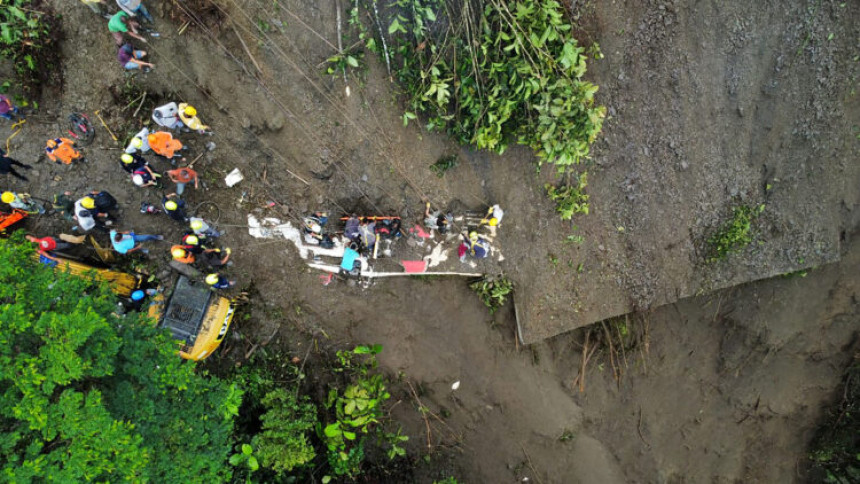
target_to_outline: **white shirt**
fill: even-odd
[[[132,15],[136,15],[136,11],[140,6],[142,0],[116,0],[117,5],[123,10],[128,13]]]
[[[498,224],[501,224],[504,215],[504,211],[502,210],[498,204],[492,206],[492,211],[491,218],[494,217],[497,219]]]
[[[131,142],[125,150],[125,153],[133,154],[140,150],[141,154],[150,151],[150,148],[148,140],[148,136],[150,132],[148,128],[144,127],[143,129],[134,136],[142,140],[142,145],[140,149],[134,147]]]
[[[171,129],[178,127],[177,125],[183,125],[178,115],[178,110],[177,105],[174,101],[165,105],[155,108],[153,112],[152,118],[155,123],[166,128]]]
[[[81,203],[82,198],[75,202],[74,207],[74,212],[76,216],[78,222],[80,226],[84,231],[88,231],[94,228],[96,224],[95,220],[90,214],[89,210],[83,207]]]

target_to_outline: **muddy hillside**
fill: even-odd
[[[145,265],[156,277],[168,278],[169,242],[181,238],[184,227],[138,212],[141,202],[156,203],[173,188],[135,187],[117,161],[129,137],[151,122],[152,109],[171,100],[192,103],[214,134],[182,133],[183,155],[201,175],[200,187],[185,189],[188,207],[218,221],[222,244],[234,249],[229,274],[251,298],[246,317],[234,321],[224,345],[203,364],[212,371],[240,365],[255,352],[275,350],[319,366],[333,351],[366,343],[381,343],[380,366],[390,382],[392,416],[408,434],[409,480],[428,483],[453,475],[461,482],[806,482],[809,446],[827,407],[835,401],[843,370],[858,351],[860,268],[860,103],[857,92],[860,69],[860,3],[824,0],[691,2],[649,0],[566,2],[577,19],[582,43],[599,43],[604,59],[589,59],[588,79],[600,87],[596,99],[608,108],[603,130],[582,169],[587,171],[591,213],[561,222],[543,186],[557,179],[552,169],[536,172],[534,152],[518,145],[502,155],[468,149],[414,121],[404,126],[403,90],[390,78],[383,59],[368,51],[346,78],[324,71],[339,42],[355,42],[343,1],[146,0],[158,37],[144,32],[150,72],[124,72],[106,22],[80,2],[49,1],[60,17],[58,82],[48,83],[19,132],[2,124],[11,155],[33,166],[27,182],[4,176],[3,187],[48,200],[59,191],[110,190],[123,208],[120,228],[165,235],[165,242],[154,242]],[[452,210],[482,212],[495,203],[506,209],[497,239],[505,257],[499,266],[515,285],[515,301],[491,315],[463,278],[398,278],[363,287],[338,277],[326,284],[287,240],[254,238],[248,231],[248,215],[298,224],[310,211],[400,216],[410,226],[421,223],[426,202]],[[87,112],[98,132],[83,164],[59,166],[43,157],[45,141],[65,133],[70,112]],[[742,206],[751,210],[750,243],[725,257],[715,258],[709,242]],[[73,224],[51,215],[28,219],[27,231],[69,233]],[[452,154],[460,161],[441,178],[428,167]],[[245,179],[229,189],[223,179],[236,168]],[[153,157],[152,165],[162,172],[173,167],[166,159]],[[3,79],[14,79],[13,66],[3,63]]]

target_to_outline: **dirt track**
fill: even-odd
[[[261,3],[221,1],[237,27],[225,22],[211,35],[194,26],[180,37],[164,3],[151,1],[162,35],[148,47],[157,70],[137,79],[152,98],[190,100],[217,132],[213,138],[183,135],[194,158],[210,140],[218,145],[198,162],[208,189],[188,193],[193,204],[213,199],[221,208],[226,244],[236,248],[234,273],[243,285],[252,281],[260,293],[251,322],[236,322],[228,349],[237,354],[281,328],[275,341],[303,357],[309,334],[334,347],[374,341],[386,346],[380,360],[387,372],[420,386],[422,402],[448,422],[433,428],[434,459],[416,476],[421,483],[449,470],[466,482],[509,482],[525,476],[540,482],[794,481],[822,404],[830,398],[858,327],[858,167],[856,63],[859,14],[857,3],[808,2],[682,6],[672,2],[619,2],[594,6],[588,18],[607,59],[590,67],[611,116],[590,168],[593,214],[577,222],[587,242],[580,246],[562,243],[571,229],[557,220],[541,189],[550,174],[535,176],[528,151],[516,148],[503,157],[467,152],[413,125],[403,129],[395,93],[380,64],[369,56],[364,82],[350,81],[352,96],[345,98],[343,81],[322,76],[317,65],[333,52],[323,40],[297,22],[291,11],[331,43],[336,38],[332,3],[283,2],[279,11]],[[504,239],[511,277],[520,284],[520,300],[546,304],[543,337],[576,325],[579,320],[653,306],[676,297],[842,258],[801,278],[778,278],[692,298],[633,317],[631,327],[648,328],[648,338],[631,358],[620,386],[615,385],[603,350],[588,367],[586,393],[571,387],[581,362],[582,331],[564,334],[526,348],[516,345],[511,311],[490,317],[462,280],[385,282],[367,291],[341,284],[323,287],[285,242],[260,243],[243,228],[248,211],[290,219],[312,208],[388,212],[416,218],[424,199],[475,209],[493,201],[506,207]],[[82,5],[64,3],[64,92],[48,94],[39,111],[12,142],[12,155],[34,164],[46,138],[60,133],[68,111],[102,109],[115,130],[129,116],[107,91],[126,82],[103,22]],[[56,190],[109,189],[126,207],[122,227],[178,237],[180,227],[135,213],[140,200],[157,201],[161,194],[134,188],[117,165],[118,150],[101,129],[86,166],[67,168],[38,162],[30,185],[7,179],[7,185],[47,199]],[[738,202],[767,205],[758,244],[719,267],[701,266],[698,242]],[[395,416],[405,424],[414,456],[427,453],[425,426],[405,384],[396,384]],[[461,153],[461,166],[441,180],[427,169],[441,154]],[[248,179],[235,189],[223,189],[223,174],[238,166]],[[256,19],[267,19],[267,38],[255,30]],[[48,219],[29,225],[36,232],[48,230]],[[151,258],[166,263],[166,247]],[[236,35],[250,47],[252,62]]]

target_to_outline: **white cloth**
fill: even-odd
[[[169,129],[174,129],[183,126],[183,125],[178,115],[178,110],[177,105],[174,101],[165,105],[155,108],[153,112],[152,118],[155,123]]]
[[[140,149],[134,147],[131,142],[125,150],[125,153],[132,154],[136,153],[138,150],[142,153],[147,153],[150,149],[148,140],[148,136],[150,132],[148,128],[144,127],[142,130],[133,136],[142,140],[142,145]]]
[[[496,204],[492,206],[492,212],[489,218],[495,217],[500,225],[501,223],[504,215],[504,211],[502,210],[498,204]]]

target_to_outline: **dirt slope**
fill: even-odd
[[[466,482],[508,482],[525,477],[541,482],[791,482],[823,402],[829,399],[857,328],[857,185],[856,96],[851,95],[859,6],[825,2],[691,4],[624,2],[594,4],[594,34],[608,57],[591,68],[612,115],[591,167],[593,214],[580,222],[583,246],[562,243],[570,229],[555,218],[541,188],[551,175],[535,176],[528,151],[516,148],[503,158],[461,150],[442,138],[402,125],[393,88],[380,64],[370,59],[363,82],[350,81],[352,95],[346,98],[342,81],[320,76],[318,64],[331,54],[336,35],[333,2],[224,2],[228,18],[210,33],[195,25],[179,36],[173,3],[151,1],[162,36],[148,46],[157,70],[136,79],[150,97],[191,101],[216,131],[214,138],[183,135],[208,187],[188,194],[192,206],[209,199],[220,205],[225,244],[236,248],[233,273],[243,285],[253,282],[261,296],[254,324],[237,321],[223,353],[239,354],[279,329],[275,342],[304,357],[307,334],[334,348],[375,341],[385,346],[381,361],[401,402],[392,410],[408,431],[413,456],[427,454],[426,429],[406,381],[412,382],[424,403],[447,423],[433,423],[432,459],[417,470],[420,483],[452,473]],[[567,333],[528,347],[518,345],[510,309],[491,317],[461,280],[385,282],[368,291],[338,283],[324,288],[285,242],[259,242],[244,228],[247,212],[292,219],[310,208],[391,212],[415,217],[423,199],[476,209],[489,201],[502,203],[507,213],[503,240],[511,276],[519,283],[520,301],[531,302],[535,338],[550,335],[590,319],[655,305],[687,294],[836,259],[803,278],[774,279],[679,302],[647,314],[648,346],[631,358],[620,387],[613,381],[602,349],[589,365],[585,394],[571,386],[581,363],[582,332]],[[45,140],[63,131],[65,115],[73,109],[103,110],[115,130],[131,115],[108,91],[126,84],[103,21],[82,5],[56,2],[64,17],[64,92],[48,93],[40,111],[12,141],[13,155],[37,167],[30,184],[4,179],[6,185],[47,199],[55,190],[106,188],[127,206],[121,227],[178,237],[181,227],[135,213],[140,200],[157,201],[161,192],[136,190],[117,165],[118,150],[102,129],[88,154],[89,165],[66,168],[36,161]],[[728,211],[734,201],[769,204],[758,231],[761,242],[723,265],[701,267],[697,243]],[[427,169],[440,155],[459,151],[462,165],[441,180]],[[37,233],[70,229],[67,224],[43,217],[28,226]],[[236,166],[246,174],[246,182],[227,190],[220,179]],[[162,265],[167,259],[166,242],[150,258]],[[268,25],[265,36],[255,29],[261,19]]]

